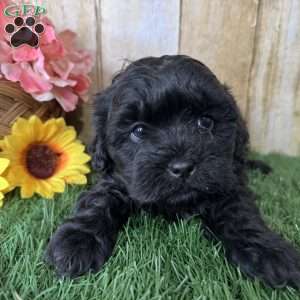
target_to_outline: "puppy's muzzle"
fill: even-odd
[[[173,177],[182,179],[186,179],[191,176],[195,172],[195,168],[193,163],[189,161],[174,161],[170,163],[169,164],[167,169],[169,174],[169,175]]]

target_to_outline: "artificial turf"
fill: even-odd
[[[42,259],[44,250],[48,239],[55,229],[71,211],[73,205],[82,188],[72,187],[53,201],[36,198],[28,200],[19,200],[18,193],[14,191],[0,213],[0,300],[74,299],[83,299],[105,299],[109,300],[118,299],[126,300],[135,299],[206,299],[211,300],[236,299],[240,300],[265,299],[269,300],[280,299],[300,299],[300,292],[289,289],[275,291],[258,282],[246,279],[224,259],[223,250],[220,244],[213,245],[202,236],[197,219],[170,224],[159,218],[151,218],[145,214],[131,218],[127,226],[120,235],[113,255],[98,274],[91,274],[75,280],[61,280],[56,277],[52,269],[45,265]],[[257,201],[268,224],[293,242],[300,250],[300,158],[293,158],[271,155],[263,158],[275,168],[273,174],[266,177],[255,171],[250,173],[250,185],[259,196]]]

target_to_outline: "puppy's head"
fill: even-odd
[[[165,56],[158,58],[145,58],[132,63],[114,79],[112,85],[97,97],[95,116],[96,136],[93,145],[93,163],[96,168],[119,174],[125,180],[131,197],[141,202],[162,202],[179,203],[217,193],[228,192],[244,178],[243,163],[248,140],[248,134],[237,107],[232,96],[207,67],[200,62],[186,56]]]

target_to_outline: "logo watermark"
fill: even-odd
[[[35,0],[37,1],[16,1],[16,2],[9,5],[5,8],[3,12],[4,16],[9,17],[29,16],[28,15],[37,17],[42,15],[46,15],[47,11],[44,5],[41,1]]]
[[[17,48],[26,45],[36,49],[39,45],[39,39],[40,35],[44,32],[45,28],[43,24],[38,21],[41,17],[47,13],[45,6],[40,3],[41,2],[37,0],[35,1],[19,1],[11,4],[6,7],[3,12],[4,16],[9,18],[13,18],[13,22],[6,24],[4,30],[9,36],[10,44],[13,48]]]

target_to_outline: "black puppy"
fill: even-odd
[[[47,249],[47,260],[54,266],[60,275],[77,276],[90,271],[98,271],[112,253],[119,231],[131,214],[143,209],[155,214],[160,214],[169,219],[198,215],[209,232],[223,243],[228,259],[250,277],[257,277],[273,287],[291,286],[300,287],[300,256],[292,245],[270,230],[262,219],[255,203],[254,197],[247,186],[247,159],[248,133],[233,97],[208,68],[198,61],[186,56],[165,56],[158,58],[151,57],[138,60],[130,65],[114,79],[112,85],[96,98],[95,119],[96,135],[92,148],[93,162],[94,168],[103,171],[103,177],[93,189],[80,196],[74,216],[58,228]]]

